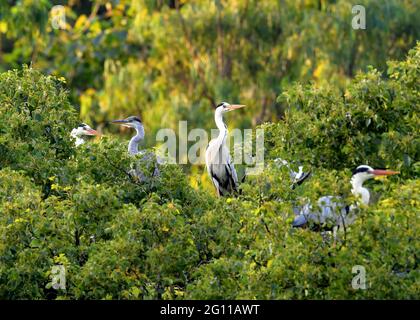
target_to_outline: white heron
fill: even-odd
[[[228,133],[227,127],[223,120],[223,114],[227,112],[245,107],[245,105],[232,105],[226,102],[223,102],[216,106],[215,115],[215,122],[219,132],[218,137],[210,141],[206,149],[205,160],[208,173],[216,189],[218,196],[224,196],[238,191],[238,177],[228,149],[226,145],[226,141]]]
[[[148,172],[152,172],[153,170],[152,176],[156,176],[159,175],[159,170],[156,163],[160,162],[154,153],[146,150],[139,150],[139,144],[144,140],[145,132],[143,124],[140,118],[136,116],[131,116],[124,119],[114,120],[110,123],[122,125],[123,127],[133,128],[136,130],[136,134],[131,139],[128,145],[128,153],[133,156],[137,155],[141,155],[141,164],[143,168],[138,168],[130,170],[129,174],[136,178],[141,182],[144,182],[148,180],[147,178],[148,174],[145,174],[144,169]]]
[[[343,203],[341,198],[337,196],[324,196],[318,199],[317,207],[313,208],[311,204],[306,204],[295,218],[292,224],[293,227],[309,227],[314,230],[332,230],[334,233],[334,238],[335,240],[337,230],[341,227],[345,227],[354,222],[356,215],[355,209],[358,207],[357,203],[346,207]],[[376,176],[393,175],[397,174],[400,172],[388,170],[374,169],[367,165],[360,165],[353,172],[351,180],[351,191],[353,195],[359,198],[362,204],[368,205],[370,200],[370,193],[368,189],[362,186],[364,182]]]
[[[90,127],[90,126],[84,123],[82,123],[79,125],[71,131],[70,135],[75,139],[75,143],[76,147],[84,143],[85,141],[84,137],[87,136],[93,136],[98,135],[98,132]]]

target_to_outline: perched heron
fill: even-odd
[[[218,196],[224,196],[238,191],[238,177],[233,163],[230,156],[229,151],[226,145],[226,141],[228,133],[227,127],[223,120],[223,114],[227,112],[245,107],[244,105],[232,105],[226,102],[223,102],[216,106],[215,115],[215,122],[219,132],[218,137],[210,141],[206,149],[205,158],[208,173],[217,191]]]
[[[146,150],[139,150],[139,146],[140,142],[144,140],[145,133],[143,124],[140,118],[136,116],[131,116],[125,119],[111,121],[111,123],[121,125],[125,127],[132,128],[136,129],[136,134],[131,139],[128,145],[128,151],[129,155],[142,155],[141,164],[144,168],[138,168],[130,170],[129,174],[136,178],[140,181],[143,182],[147,181],[147,177],[148,175],[144,173],[144,169],[149,172],[153,171],[152,175],[155,176],[159,175],[159,170],[157,166],[157,162],[160,162],[154,153]]]
[[[290,167],[289,162],[280,158],[276,158],[274,161],[279,167],[284,166],[286,166],[289,171],[289,173],[292,183],[292,189],[293,189],[298,185],[302,184],[305,180],[311,176],[311,171],[305,172],[303,170],[303,166],[299,166],[298,168],[298,172],[295,171]]]
[[[87,136],[93,136],[98,135],[98,132],[90,127],[90,126],[84,123],[82,123],[72,130],[70,134],[75,140],[75,145],[78,146],[84,143],[85,141],[84,137]]]
[[[356,217],[355,210],[358,206],[354,204],[349,206],[344,205],[341,198],[337,196],[324,196],[318,199],[317,208],[313,208],[311,204],[306,204],[295,218],[292,224],[293,227],[304,227],[308,226],[315,230],[333,230],[335,236],[337,229],[341,227],[345,227],[350,224],[353,223]],[[352,194],[360,198],[361,203],[368,205],[370,200],[370,193],[368,189],[362,186],[364,182],[376,176],[393,175],[400,173],[396,171],[378,169],[374,169],[366,165],[360,165],[353,172],[351,180],[352,189],[351,190]]]

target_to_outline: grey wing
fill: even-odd
[[[300,211],[296,216],[292,224],[293,227],[302,227],[306,226],[308,222],[316,223],[319,214],[315,212],[310,204],[305,204]]]
[[[238,187],[238,180],[236,171],[232,162],[230,158],[229,151],[225,146],[214,145],[211,141],[206,151],[206,164],[208,171],[210,177],[220,196],[221,195],[225,195],[231,193],[232,191],[236,192]]]
[[[292,226],[295,227],[302,227],[306,225],[308,221],[307,216],[300,214],[301,215],[297,215],[292,223]]]
[[[318,201],[318,207],[320,208],[321,214],[321,223],[330,222],[337,224],[340,219],[341,207],[343,206],[342,203],[341,199],[339,197],[331,196],[323,196],[325,197],[321,197]]]
[[[237,191],[238,189],[238,180],[237,173],[235,169],[234,165],[230,158],[230,156],[228,161],[227,168],[228,173],[229,171],[229,176],[231,180],[231,184],[234,190]]]
[[[313,208],[311,204],[306,204],[295,218],[291,226],[300,227],[305,226],[309,222],[315,225],[322,225],[326,223],[338,224],[341,218],[341,202],[339,197],[329,196],[324,196],[318,199],[317,208]]]
[[[227,164],[210,164],[208,167],[210,177],[220,196],[221,195],[226,195],[237,191],[237,181],[236,172],[233,165]]]
[[[294,180],[293,181],[292,186],[293,190],[296,186],[300,185],[307,179],[311,176],[311,171],[307,172],[303,172],[302,174],[295,176]]]
[[[148,182],[150,177],[155,177],[160,175],[160,172],[158,166],[156,155],[155,153],[148,150],[141,150],[139,153],[140,157],[133,165],[134,167],[128,173],[135,178],[140,182]]]

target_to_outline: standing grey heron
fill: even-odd
[[[210,141],[206,149],[205,160],[208,173],[216,189],[218,196],[224,196],[238,191],[238,180],[236,171],[228,150],[226,143],[228,132],[227,126],[223,121],[223,114],[227,112],[245,107],[244,105],[232,105],[226,102],[223,102],[216,106],[215,115],[215,122],[219,132],[218,137]]]
[[[75,143],[76,147],[84,143],[85,142],[84,137],[87,136],[93,136],[98,135],[98,132],[90,127],[90,126],[84,123],[82,123],[79,125],[71,131],[70,135],[75,139]]]
[[[160,162],[154,153],[146,150],[139,150],[139,146],[140,142],[144,140],[145,132],[143,124],[140,118],[136,116],[131,116],[124,119],[111,121],[111,123],[121,125],[125,127],[132,128],[136,129],[136,134],[131,139],[128,145],[128,153],[133,156],[138,155],[142,156],[141,162],[140,164],[144,167],[130,170],[129,174],[136,178],[142,182],[147,181],[147,174],[145,174],[144,169],[149,172],[153,171],[152,176],[156,176],[159,175],[159,170],[156,163]]]
[[[292,224],[293,227],[306,227],[308,226],[314,230],[333,230],[335,239],[338,228],[345,227],[354,222],[356,217],[355,210],[358,207],[356,203],[349,206],[344,205],[341,198],[337,196],[324,196],[318,199],[317,208],[313,208],[311,204],[306,204],[295,218]],[[368,205],[370,200],[370,193],[368,189],[362,186],[364,182],[376,176],[393,175],[400,173],[396,171],[378,169],[374,169],[366,165],[360,165],[353,172],[352,177],[350,182],[352,187],[351,191],[354,196],[360,197],[361,204]]]

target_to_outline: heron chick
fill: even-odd
[[[70,135],[75,139],[75,143],[76,147],[84,143],[85,143],[85,137],[88,136],[94,136],[99,135],[97,131],[93,129],[88,125],[84,123],[82,123],[79,125],[71,131]]]

